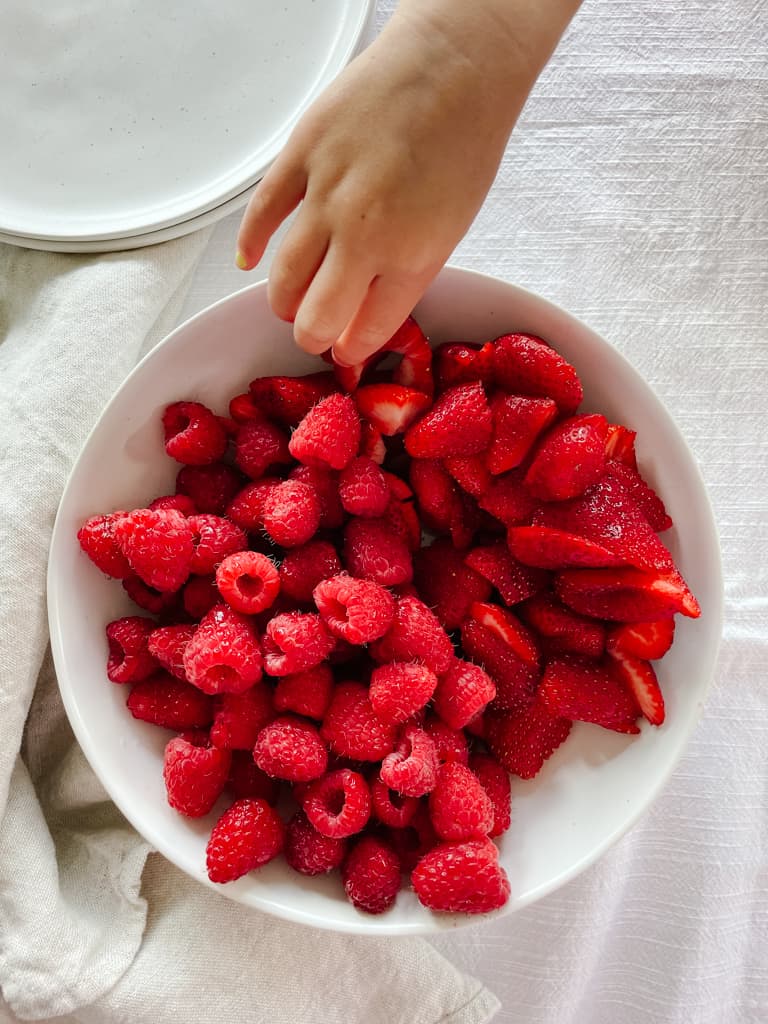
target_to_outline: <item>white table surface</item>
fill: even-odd
[[[705,714],[671,783],[642,822],[595,866],[568,886],[517,915],[440,939],[436,944],[454,962],[481,977],[502,999],[501,1024],[651,1024],[742,1024],[768,1020],[768,715],[765,678],[768,667],[768,459],[765,393],[768,366],[768,14],[761,0],[631,0],[588,0],[529,102],[483,210],[452,261],[531,288],[572,311],[619,347],[653,385],[676,419],[700,462],[718,517],[726,577],[726,625],[717,677]],[[246,277],[232,265],[238,214],[219,223],[191,285],[185,317],[263,275],[274,248],[254,276]],[[394,4],[382,3],[379,21]]]

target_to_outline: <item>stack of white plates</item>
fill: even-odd
[[[4,0],[0,28],[0,240],[33,248],[71,252],[104,251],[140,247],[191,232],[245,204],[251,190],[278,153],[302,112],[355,54],[368,27],[374,0],[169,0]]]

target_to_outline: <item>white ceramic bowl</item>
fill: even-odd
[[[585,387],[584,408],[597,410],[638,430],[638,453],[642,469],[663,496],[676,525],[665,538],[702,607],[701,619],[679,621],[674,647],[658,666],[668,710],[666,723],[631,739],[590,725],[579,725],[533,782],[513,781],[513,823],[500,843],[501,859],[511,879],[512,897],[502,913],[517,910],[559,887],[592,863],[636,821],[667,781],[701,712],[713,669],[721,628],[722,585],[718,541],[708,498],[693,456],[664,407],[634,369],[616,350],[577,320],[537,296],[500,281],[456,268],[444,269],[414,313],[431,341],[484,341],[515,329],[546,337],[578,369]],[[171,489],[178,466],[163,453],[159,415],[166,403],[191,396],[223,411],[229,398],[257,375],[310,372],[320,364],[294,347],[289,326],[276,320],[268,306],[265,283],[258,283],[215,304],[175,330],[138,365],[103,412],[74,467],[61,502],[52,539],[48,581],[49,613],[53,651],[62,697],[80,745],[114,801],[141,834],[177,866],[206,885],[204,846],[217,812],[196,822],[179,816],[167,805],[161,771],[163,748],[170,734],[132,719],[125,707],[126,689],[106,681],[104,626],[131,608],[120,585],[101,576],[79,550],[75,532],[87,516],[112,509],[136,507]],[[453,928],[478,918],[433,914],[421,907],[411,892],[402,891],[393,910],[375,918],[359,912],[345,900],[338,877],[306,879],[280,861],[218,890],[241,903],[291,920],[343,931],[376,934],[414,934]]]

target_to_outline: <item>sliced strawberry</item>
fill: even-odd
[[[404,479],[391,472],[384,470],[384,476],[393,497],[401,501],[406,501],[412,499],[414,495],[413,490]]]
[[[500,337],[494,342],[493,361],[493,380],[505,392],[553,399],[562,413],[570,415],[575,412],[583,398],[583,390],[575,369],[558,353],[540,338],[524,334],[513,334]]]
[[[491,381],[493,374],[493,343],[490,342],[483,346],[455,343],[444,343],[436,348],[434,354],[434,367],[437,390],[441,392],[455,385],[479,380],[484,383]]]
[[[614,672],[619,681],[632,695],[642,713],[651,724],[657,726],[661,725],[665,718],[665,708],[663,696],[653,666],[646,660],[626,655],[621,655],[613,651],[612,655]]]
[[[521,712],[532,705],[541,673],[538,663],[525,660],[519,656],[497,631],[480,624],[474,617],[469,617],[461,626],[461,642],[465,655],[485,669],[496,685],[496,696],[492,705],[495,710]]]
[[[488,489],[492,483],[492,478],[482,454],[468,456],[455,456],[444,459],[443,463],[446,469],[465,492],[478,500]]]
[[[498,393],[491,401],[493,421],[493,433],[487,454],[487,464],[491,474],[498,475],[516,467],[523,462],[541,432],[552,423],[557,414],[557,407],[554,401],[548,398],[534,398]]]
[[[609,631],[607,639],[607,649],[611,654],[648,660],[654,660],[663,657],[670,648],[674,637],[675,622],[673,618],[640,623],[629,623],[614,627]]]
[[[449,533],[455,517],[460,515],[462,510],[459,502],[457,486],[438,460],[414,459],[410,466],[410,482],[416,497],[421,517],[425,526],[437,533]]]
[[[598,658],[605,650],[606,632],[603,624],[577,614],[560,603],[552,595],[542,593],[532,597],[517,609],[527,624],[548,641],[547,647],[550,651],[569,652]]]
[[[462,551],[470,547],[477,532],[485,525],[484,521],[485,517],[474,498],[457,488],[456,505],[451,517],[450,534],[454,546]]]
[[[475,602],[486,601],[492,592],[490,583],[466,564],[462,554],[447,538],[439,538],[428,547],[422,549],[414,556],[414,581],[424,602],[429,606],[445,628],[450,631],[460,626],[469,613]]]
[[[253,397],[250,392],[236,395],[230,400],[229,407],[229,414],[231,419],[237,424],[243,423],[249,420],[264,420],[264,415],[256,405]]]
[[[257,409],[268,418],[284,426],[296,427],[312,406],[328,395],[337,390],[332,371],[324,371],[300,377],[284,376],[268,376],[255,379],[249,384],[249,390]]]
[[[634,500],[654,531],[658,533],[663,532],[673,526],[673,522],[668,514],[661,498],[645,481],[637,470],[619,461],[613,460],[607,463],[606,472],[622,483],[630,497]]]
[[[599,414],[580,414],[567,419],[553,427],[544,437],[536,448],[533,459],[524,478],[525,483],[533,495],[545,501],[561,501],[581,495],[590,485],[599,481],[605,469],[605,440],[607,425],[605,417]]]
[[[562,601],[576,611],[593,617],[622,622],[647,622],[670,617],[677,613],[693,618],[699,617],[700,609],[697,601],[677,571],[666,573],[627,568],[614,569],[589,569],[564,571],[555,578],[555,591]]]
[[[601,545],[575,534],[542,526],[518,526],[509,528],[507,536],[509,549],[514,557],[523,564],[546,569],[562,569],[576,567],[607,567],[625,564],[625,560]]]
[[[418,513],[412,501],[402,501],[393,497],[384,516],[392,531],[404,540],[410,551],[415,552],[421,548],[422,534],[422,528]]]
[[[548,573],[522,564],[512,557],[503,540],[493,544],[475,547],[465,556],[465,563],[492,583],[506,605],[512,605],[524,600],[541,590],[548,583]]]
[[[609,424],[606,439],[606,456],[608,460],[616,460],[637,471],[637,464],[635,448],[636,431],[632,430],[621,424]]]
[[[533,517],[534,525],[545,526],[579,535],[611,551],[626,563],[637,567],[669,572],[675,570],[672,555],[656,535],[645,517],[620,480],[613,476],[607,475],[586,491],[583,496],[562,502],[546,504],[536,511]]]
[[[438,397],[431,409],[417,422],[408,429],[405,436],[405,449],[413,458],[439,458],[472,455],[484,450],[490,439],[492,427],[491,411],[483,388],[479,381],[450,388]]]
[[[362,386],[355,391],[354,398],[360,415],[384,435],[391,436],[404,432],[431,404],[429,396],[418,390],[397,384],[383,383]]]
[[[379,465],[382,465],[386,457],[387,451],[381,432],[370,422],[366,419],[361,420],[361,440],[358,454],[367,456]]]
[[[620,685],[602,662],[574,655],[568,655],[550,660],[546,666],[539,690],[539,698],[552,714],[575,720],[593,723],[618,732],[633,734],[639,732],[637,724],[638,708],[634,698]]]
[[[478,601],[472,604],[470,611],[472,618],[495,635],[520,659],[530,664],[539,664],[539,651],[533,634],[513,613],[494,604]]]
[[[486,742],[492,752],[509,772],[525,779],[531,779],[539,772],[544,763],[567,738],[571,729],[571,720],[554,715],[541,703],[537,703],[515,716],[507,713],[486,714],[484,718]]]
[[[432,373],[432,349],[416,321],[409,316],[384,346],[367,358],[363,363],[348,367],[333,364],[336,379],[343,390],[349,393],[355,391],[364,376],[368,376],[389,353],[401,354],[403,358],[391,375],[395,384],[418,390],[431,396],[434,389]]]
[[[513,470],[502,476],[498,476],[479,500],[479,506],[506,526],[511,526],[530,522],[537,503],[523,483],[520,470]]]

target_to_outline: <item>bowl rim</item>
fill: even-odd
[[[563,886],[599,860],[621,837],[628,833],[655,802],[677,768],[690,739],[703,714],[705,703],[713,682],[722,636],[724,612],[724,589],[721,548],[713,506],[698,462],[685,436],[654,389],[621,351],[577,317],[535,292],[495,276],[449,263],[440,271],[442,276],[491,282],[545,307],[569,324],[592,335],[597,342],[609,346],[619,361],[644,383],[656,406],[655,412],[681,441],[703,501],[712,577],[717,599],[707,607],[714,639],[706,678],[701,680],[701,698],[693,708],[664,769],[651,788],[646,801],[580,859],[515,902],[486,915],[434,914],[422,921],[387,923],[386,914],[371,920],[328,921],[313,911],[273,903],[261,896],[243,906],[296,923],[349,934],[374,935],[440,934],[465,925],[492,921],[523,909]],[[54,566],[54,553],[63,540],[63,510],[84,453],[121,392],[162,347],[169,345],[192,324],[203,321],[227,304],[268,286],[264,277],[208,305],[178,325],[148,351],[120,383],[94,423],[73,462],[59,501],[49,546],[46,578],[48,619],[51,647],[58,688],[73,732],[89,764],[109,796],[137,833],[181,870],[189,874],[174,858],[171,845],[159,830],[135,820],[136,816],[97,768],[99,759],[70,687],[59,680],[66,679],[64,644]],[[225,889],[196,874],[189,876],[221,895],[229,896]]]

